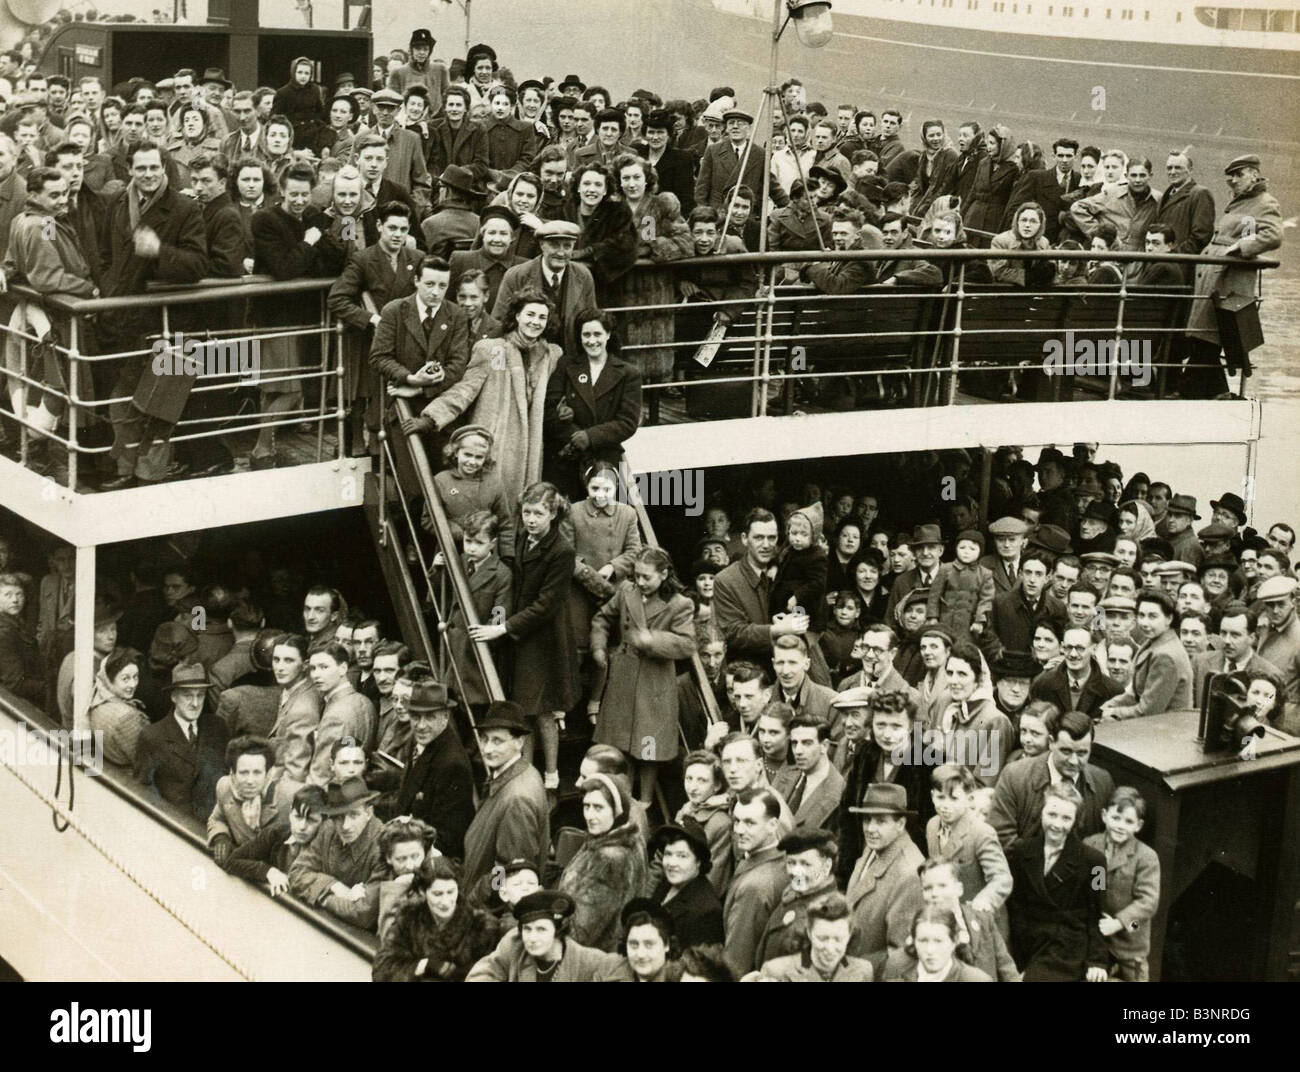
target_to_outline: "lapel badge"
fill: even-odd
[[[782,922],[783,926],[789,926],[795,921],[797,914],[792,908],[783,915]]]
[[[583,373],[579,375],[578,380],[579,383],[585,385],[589,382],[589,377],[587,373]]]

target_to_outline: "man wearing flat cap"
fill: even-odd
[[[808,907],[821,897],[836,890],[835,871],[838,849],[834,835],[824,828],[792,832],[778,844],[778,849],[785,853],[784,864],[788,882],[769,918],[758,943],[756,959],[758,966],[778,957],[801,953],[805,946],[808,924]]]
[[[362,778],[356,777],[326,786],[326,804],[322,811],[325,819],[312,842],[296,857],[289,871],[290,890],[306,903],[337,913],[335,909],[360,901],[367,896],[367,884],[380,881],[385,875],[379,840],[384,825],[374,816],[373,802],[379,795],[369,789]]]
[[[750,146],[750,136],[754,117],[734,106],[722,115],[726,136],[709,145],[703,155],[695,185],[694,200],[697,205],[705,205],[724,210],[727,192],[737,184],[746,185],[759,197],[764,187],[764,147],[756,141]],[[774,174],[771,178],[770,192],[772,200],[780,207],[788,204],[789,198]],[[741,171],[742,158],[745,166]]]
[[[1020,557],[1025,548],[1029,530],[1029,525],[1018,517],[1007,516],[998,519],[988,526],[988,533],[994,539],[995,553],[985,555],[978,561],[993,573],[995,597],[1016,587],[1019,581]]]
[[[910,932],[913,917],[922,904],[918,871],[925,858],[907,832],[908,798],[904,786],[888,783],[872,783],[859,805],[849,807],[849,813],[860,817],[865,851],[856,863],[847,885],[846,894],[853,916],[855,932],[848,951],[851,955],[865,956],[885,950],[901,950]]]
[[[384,177],[408,190],[421,210],[426,212],[431,200],[431,180],[425,159],[424,146],[419,134],[401,127],[395,120],[403,102],[402,95],[387,87],[374,93],[371,98],[371,116],[370,133],[385,140],[387,151]]]
[[[1291,577],[1277,576],[1265,580],[1259,587],[1257,597],[1263,608],[1259,633],[1258,654],[1282,671],[1285,697],[1284,729],[1292,734],[1300,733],[1300,628],[1296,608],[1297,580]]]
[[[497,860],[521,858],[534,861],[540,875],[550,846],[549,807],[540,772],[522,758],[523,737],[532,731],[520,706],[510,701],[494,701],[477,727],[480,749],[490,778],[480,797],[481,803],[465,835],[465,852],[462,888],[468,890],[491,873]]]
[[[216,801],[216,784],[225,772],[225,752],[229,737],[226,725],[206,708],[208,691],[213,687],[206,670],[200,663],[180,662],[173,667],[169,684],[164,690],[171,704],[171,714],[141,730],[137,741],[134,776],[152,794],[201,821],[206,821]]]
[[[503,277],[491,315],[499,322],[503,322],[516,296],[526,291],[540,291],[550,299],[558,314],[547,326],[547,338],[561,345],[567,354],[582,354],[578,331],[577,317],[585,310],[597,306],[594,282],[590,269],[582,264],[572,262],[572,255],[581,231],[578,225],[564,220],[547,220],[533,232],[541,251],[538,256],[508,269]]]
[[[1232,193],[1208,245],[1201,252],[1208,256],[1242,258],[1241,267],[1197,264],[1193,293],[1204,296],[1193,300],[1187,327],[1191,354],[1180,381],[1180,392],[1187,398],[1212,398],[1228,389],[1227,379],[1220,364],[1219,301],[1254,298],[1258,283],[1258,270],[1249,262],[1282,246],[1283,224],[1279,204],[1262,176],[1260,157],[1250,153],[1231,160],[1225,169],[1226,182]],[[1227,354],[1228,371],[1236,371],[1245,354]]]

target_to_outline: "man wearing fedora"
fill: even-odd
[[[137,743],[134,776],[152,794],[203,822],[208,818],[216,801],[216,784],[226,770],[225,752],[229,737],[228,729],[216,715],[206,710],[207,694],[212,685],[206,670],[200,663],[182,662],[172,668],[170,684],[164,688],[171,702],[171,714],[141,730]]]
[[[1202,520],[1197,511],[1197,501],[1195,497],[1187,494],[1174,494],[1166,511],[1162,534],[1168,540],[1173,553],[1173,560],[1190,563],[1193,567],[1197,565],[1202,555],[1202,550],[1191,522]]]
[[[551,302],[557,314],[547,326],[547,338],[561,345],[566,354],[583,353],[578,336],[577,318],[586,310],[597,307],[594,281],[589,267],[570,260],[581,231],[577,224],[562,220],[547,220],[533,232],[541,251],[538,256],[508,269],[503,277],[491,315],[499,322],[503,322],[516,296],[526,291],[543,293]]]
[[[388,150],[384,176],[407,189],[423,212],[427,210],[431,197],[431,182],[425,159],[423,144],[418,134],[402,127],[396,121],[397,114],[402,105],[402,96],[388,87],[374,93],[371,98],[373,122],[370,128],[372,134],[385,140]]]
[[[864,956],[882,951],[902,949],[911,929],[912,918],[922,905],[919,872],[924,857],[907,832],[908,796],[904,786],[888,783],[871,783],[860,804],[848,807],[848,813],[860,817],[864,852],[855,864],[846,889],[846,896],[853,914],[854,934],[849,947],[850,955]]]
[[[734,106],[722,115],[726,136],[708,146],[703,155],[695,184],[694,203],[723,209],[728,191],[738,184],[747,185],[760,196],[764,186],[764,148],[756,141],[750,146],[750,135],[754,120],[752,115]],[[770,197],[779,207],[788,204],[789,198],[776,177],[771,176]],[[742,158],[745,162],[743,173],[741,169]]]
[[[298,854],[289,871],[290,890],[307,904],[333,911],[333,905],[353,904],[367,897],[367,883],[377,882],[385,876],[379,840],[384,826],[374,815],[373,802],[379,794],[369,790],[362,778],[356,777],[326,787],[326,803],[321,812],[326,818],[313,840]]]
[[[1089,629],[1072,626],[1065,630],[1062,641],[1063,661],[1055,667],[1037,676],[1030,686],[1030,699],[1053,702],[1062,711],[1080,711],[1094,718],[1099,718],[1102,704],[1123,692],[1123,686],[1103,672],[1095,655],[1094,639]]]
[[[931,587],[936,579],[944,544],[939,525],[934,524],[923,524],[918,526],[908,542],[916,560],[916,565],[900,574],[893,580],[885,616],[885,621],[897,621],[895,616],[898,604],[912,589],[920,586]]]
[[[455,701],[449,697],[446,685],[434,682],[412,684],[405,706],[409,713],[412,735],[401,756],[404,766],[400,785],[392,812],[396,815],[411,815],[426,822],[436,830],[435,846],[445,855],[459,859],[464,855],[464,836],[474,818],[473,775],[465,749],[450,722]]]
[[[549,805],[540,773],[522,758],[523,738],[532,731],[521,707],[510,701],[494,701],[477,725],[480,749],[489,777],[479,808],[465,834],[463,889],[471,889],[491,873],[498,860],[526,859],[534,862],[538,875],[542,874],[550,843]]]
[[[475,207],[489,195],[487,191],[477,186],[473,171],[469,168],[453,164],[447,166],[438,178],[439,197],[437,210],[423,221],[421,228],[426,247],[431,252],[446,257],[462,242],[467,246],[478,235],[480,223]]]
[[[388,75],[387,88],[403,96],[411,85],[422,85],[427,89],[429,115],[436,115],[441,111],[450,80],[446,64],[440,60],[433,60],[431,56],[436,40],[427,28],[418,28],[412,31],[409,43],[410,61],[390,68]]]

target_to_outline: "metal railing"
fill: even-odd
[[[225,325],[183,329],[178,334],[227,358],[233,351],[257,352],[265,341],[319,337],[319,361],[283,367],[264,375],[259,367],[233,372],[203,370],[179,376],[194,379],[186,398],[284,384],[320,384],[318,403],[272,413],[196,415],[191,406],[172,427],[164,442],[175,444],[307,424],[316,426],[316,461],[324,460],[326,425],[335,423],[338,455],[342,459],[346,411],[341,389],[345,373],[342,341],[343,323],[332,317],[323,299],[332,279],[307,279],[279,282],[265,276],[247,276],[237,281],[207,280],[190,287],[157,287],[144,294],[113,298],[73,299],[58,295],[43,295],[21,284],[9,288],[12,295],[43,313],[53,327],[66,334],[66,346],[53,331],[44,338],[0,322],[5,343],[17,347],[17,368],[6,367],[6,393],[12,397],[16,384],[25,392],[53,396],[66,411],[67,435],[37,423],[25,404],[10,415],[19,428],[19,461],[28,464],[32,443],[42,440],[67,452],[67,487],[76,490],[80,458],[110,453],[114,446],[88,444],[85,434],[92,423],[113,424],[110,407],[131,406],[135,392],[98,399],[93,388],[96,367],[108,367],[113,374],[128,361],[155,358],[165,352],[168,368],[160,378],[176,375],[170,366],[185,357],[172,349],[175,310],[228,303],[227,316],[251,321],[245,302],[263,302],[287,295],[318,294],[321,308],[315,322],[288,326]],[[89,354],[82,350],[97,318],[108,315],[157,311],[157,328],[140,332],[143,341],[162,340],[166,351],[154,347]],[[40,343],[57,355],[66,388],[56,378],[34,375],[31,349]],[[122,446],[139,447],[139,441],[126,441]]]

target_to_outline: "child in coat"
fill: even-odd
[[[721,569],[714,561],[701,558],[692,565],[690,574],[693,588],[689,594],[695,609],[695,622],[700,623],[711,621],[714,578]]]
[[[459,540],[462,535],[464,518],[475,511],[488,510],[497,516],[499,523],[499,542],[507,557],[513,553],[515,531],[514,514],[500,479],[495,473],[496,462],[491,456],[493,436],[490,430],[480,425],[468,425],[457,430],[451,437],[443,453],[444,462],[448,467],[434,475],[434,484],[451,526],[453,537]]]
[[[994,583],[992,572],[978,562],[984,547],[984,536],[976,530],[964,530],[959,534],[956,544],[956,561],[940,565],[928,595],[927,614],[929,621],[941,623],[959,637],[969,634],[977,638],[983,633],[992,610]]]
[[[818,643],[825,657],[831,680],[836,682],[850,675],[861,666],[858,646],[861,638],[861,601],[853,590],[843,590],[837,593],[831,612],[831,623],[818,639]]]
[[[538,734],[526,736],[523,762],[532,763],[534,735],[540,737],[544,763],[544,784],[547,790],[558,791],[558,744],[566,713],[577,703],[579,671],[577,649],[572,645],[568,610],[575,563],[573,547],[562,537],[556,524],[568,510],[568,502],[553,484],[538,481],[526,487],[520,497],[520,522],[523,530],[516,538],[516,554],[512,566],[514,612],[502,623],[484,623],[469,629],[470,638],[487,643],[508,635],[514,643],[511,653],[513,663],[508,694],[537,722]]]
[[[503,623],[511,613],[512,576],[510,568],[497,556],[501,521],[491,510],[477,510],[462,517],[460,521],[463,551],[461,561],[466,574],[476,616],[480,623]],[[471,705],[486,705],[490,700],[471,644],[465,614],[456,606],[448,624],[447,637],[454,661],[459,670],[459,681],[455,682],[464,702]],[[434,568],[445,568],[446,561],[441,551],[434,556]],[[493,657],[499,659],[501,647],[497,644],[493,646]]]
[[[1112,974],[1127,982],[1149,982],[1150,921],[1158,908],[1160,897],[1160,862],[1155,850],[1136,839],[1145,819],[1145,800],[1133,787],[1121,786],[1115,789],[1102,816],[1106,832],[1085,837],[1084,844],[1105,853],[1107,872],[1100,929],[1115,964]]]
[[[971,893],[970,902],[976,909],[988,911],[1005,920],[1004,904],[1011,892],[1011,873],[996,832],[972,810],[971,795],[978,784],[970,768],[953,764],[945,764],[936,768],[931,775],[932,797],[936,813],[928,822],[926,828],[927,856],[951,860],[964,889]]]
[[[958,944],[957,957],[999,982],[1019,982],[1021,976],[993,913],[976,907],[971,901],[965,899],[965,892],[954,860],[929,857],[922,866],[920,876],[922,900],[926,907],[946,909],[952,912],[964,931]]]
[[[680,590],[669,554],[660,547],[643,547],[635,556],[633,581],[622,581],[615,595],[597,613],[592,622],[590,648],[593,663],[607,674],[593,741],[613,745],[631,757],[639,774],[639,799],[648,805],[653,799],[659,764],[675,759],[678,751],[678,700],[675,663],[695,653],[694,605]],[[607,650],[614,635],[620,642],[611,655]]]
[[[771,590],[769,610],[773,614],[790,614],[800,607],[810,618],[810,630],[819,631],[825,618],[825,599],[828,564],[827,550],[822,544],[823,509],[819,502],[791,513],[787,523],[786,548],[782,555]]]

